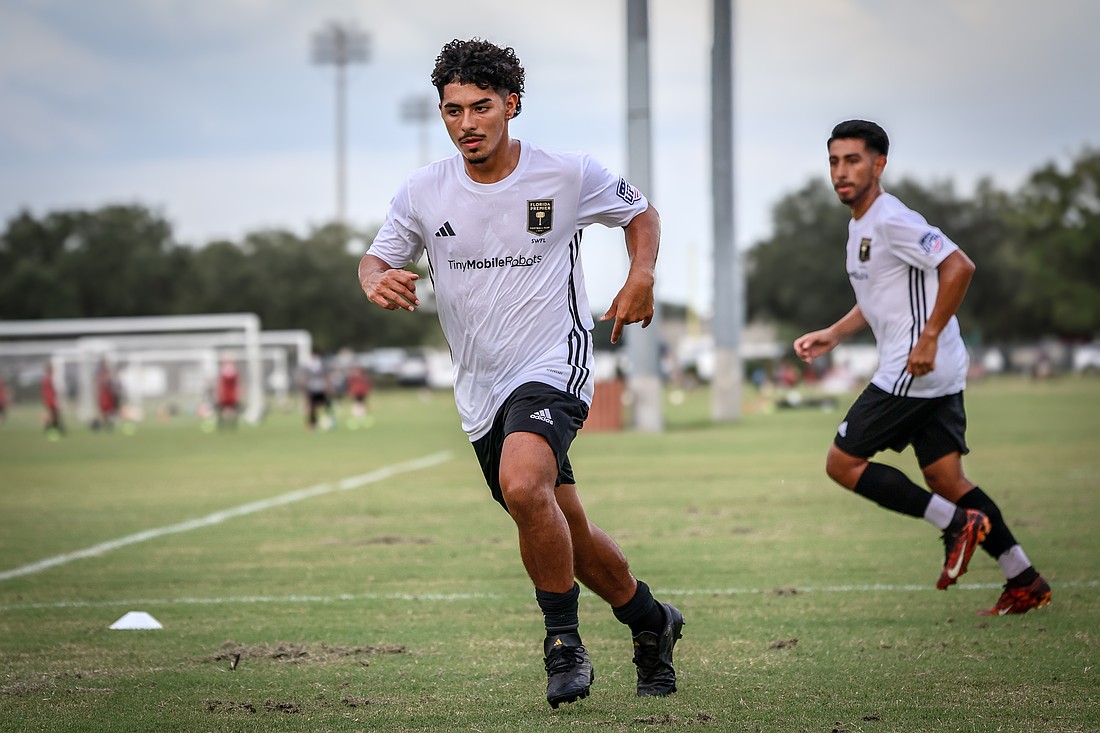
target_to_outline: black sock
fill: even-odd
[[[1038,578],[1039,574],[1032,565],[1016,576],[1008,580],[1008,585],[1012,586],[1021,587],[1028,586]]]
[[[536,588],[535,593],[538,604],[544,615],[547,636],[575,632],[579,627],[578,607],[579,587],[575,582],[573,588],[565,593],[553,593]]]
[[[913,517],[922,518],[931,499],[932,494],[914,483],[901,471],[885,464],[869,463],[854,488],[856,493],[875,502],[885,508]]]
[[[991,530],[981,545],[986,552],[995,559],[999,558],[1005,551],[1017,544],[1015,539],[1004,520],[999,509],[992,499],[985,494],[980,488],[976,487],[961,498],[957,503],[961,507],[976,509],[986,514],[991,523]]]
[[[638,579],[636,593],[626,604],[612,609],[615,616],[621,623],[628,625],[633,636],[646,631],[649,631],[659,635],[663,632],[665,624],[664,612],[659,604],[653,597],[647,584]]]

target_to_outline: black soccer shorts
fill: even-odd
[[[493,498],[507,510],[499,480],[499,469],[505,437],[514,432],[528,432],[541,435],[547,440],[557,460],[559,472],[556,485],[576,483],[568,457],[568,449],[588,414],[588,406],[577,397],[542,383],[528,382],[515,389],[496,414],[490,432],[472,443]]]
[[[967,422],[962,392],[937,398],[918,398],[894,396],[871,383],[852,404],[833,441],[837,447],[851,455],[868,459],[877,453],[887,449],[900,452],[912,444],[921,469],[954,451],[964,455],[969,452],[965,438]]]

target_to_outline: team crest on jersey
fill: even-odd
[[[858,255],[859,261],[864,262],[869,261],[871,254],[871,246],[872,238],[862,238],[860,242]]]
[[[528,218],[527,231],[533,234],[540,235],[547,233],[553,228],[553,199],[547,199],[545,200],[528,200]]]
[[[937,231],[929,231],[920,239],[919,244],[923,251],[927,254],[935,254],[941,251],[943,246],[943,238]]]

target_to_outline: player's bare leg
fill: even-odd
[[[587,697],[594,678],[591,662],[579,635],[578,602],[579,589],[574,580],[574,554],[569,525],[554,496],[558,472],[557,461],[550,446],[542,436],[531,433],[510,433],[503,443],[499,474],[500,486],[510,514],[517,525],[521,558],[535,586],[537,599],[545,617],[544,664],[547,674],[547,701],[553,707]]]
[[[976,486],[963,473],[961,454],[955,451],[922,468],[922,472],[926,483],[932,491],[954,503],[958,503],[963,496]]]
[[[826,458],[826,474],[840,485],[850,490],[854,490],[869,463],[866,459],[851,455],[832,444]]]
[[[504,441],[499,472],[501,490],[510,514],[517,525],[521,557],[528,573],[536,588],[556,593],[567,593],[574,585],[574,558],[569,526],[561,509],[555,500],[554,491],[558,470],[556,459],[550,446],[542,436],[523,432],[509,434]]]
[[[600,528],[588,520],[574,485],[562,485],[555,490],[557,502],[567,521],[572,541],[574,557],[574,571],[577,579],[613,607],[623,606],[633,597],[637,589],[637,581],[630,572],[626,558],[617,544]]]
[[[632,575],[625,555],[609,535],[588,519],[579,498],[575,485],[561,485],[555,492],[558,503],[567,519],[572,537],[576,578],[613,607],[615,617],[631,629],[634,653],[633,660],[637,668],[637,694],[641,696],[664,696],[676,691],[676,676],[673,664],[673,651],[685,623],[683,616],[673,605],[655,600],[648,586]]]

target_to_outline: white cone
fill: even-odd
[[[149,613],[141,611],[130,611],[125,614],[108,628],[115,630],[146,630],[163,629],[162,625],[153,617]]]

